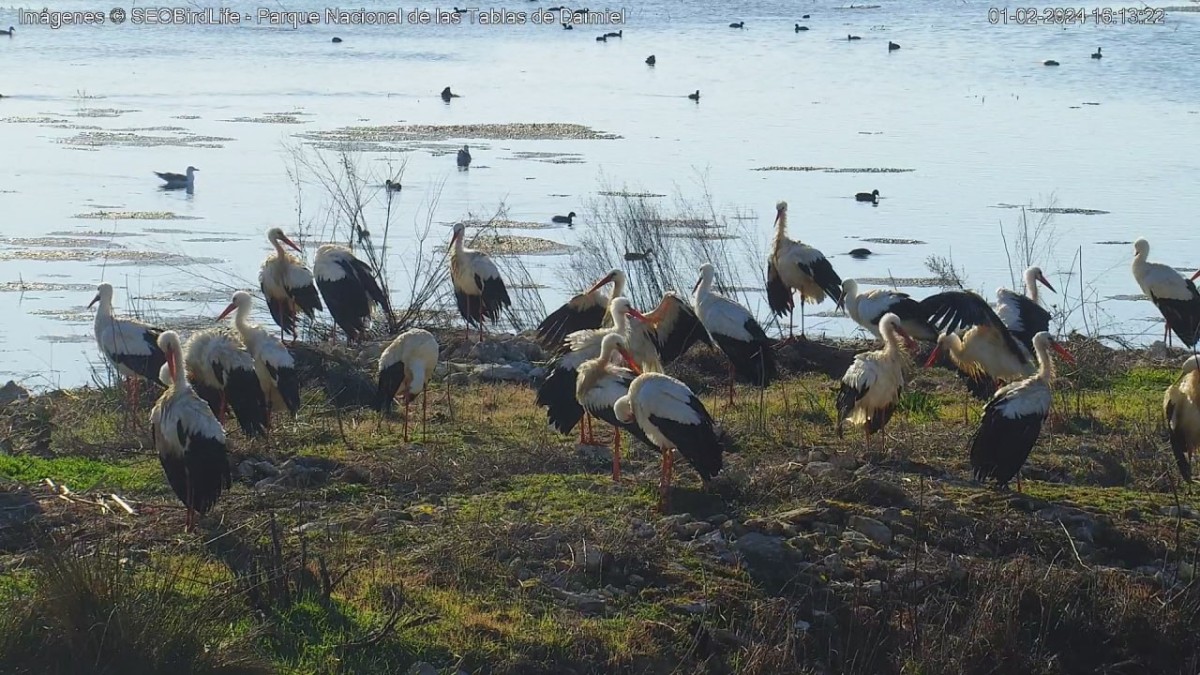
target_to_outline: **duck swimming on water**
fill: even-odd
[[[861,202],[877,202],[879,198],[879,190],[876,189],[871,192],[860,192],[855,194],[856,201]]]
[[[851,41],[856,40],[861,40],[861,37],[848,34],[847,39]]]
[[[551,220],[555,223],[563,224],[567,224],[569,226],[573,225],[572,219],[577,216],[573,210],[567,216],[557,215],[553,216]]]
[[[744,27],[744,21],[739,22],[731,23],[729,25],[730,28],[743,29]]]
[[[1101,59],[1102,57],[1102,48],[1098,47],[1096,52],[1094,52],[1091,56],[1092,59]]]
[[[0,35],[3,35],[11,37],[15,35],[15,31],[14,27],[10,26],[7,30],[0,30]]]
[[[889,41],[888,46],[888,50],[891,51],[898,50],[901,48],[898,44],[891,41]]]
[[[645,59],[645,63],[650,66],[654,66],[656,63],[656,58],[653,54]]]
[[[806,26],[802,26],[798,24],[795,24],[794,32],[808,31],[810,29]]]
[[[696,90],[693,94],[689,94],[688,97],[691,100],[698,102],[700,99],[700,91]]]
[[[461,97],[460,95],[452,93],[451,87],[447,86],[442,91],[440,95],[443,101],[448,102],[453,98]]]

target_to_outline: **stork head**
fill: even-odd
[[[776,209],[777,213],[775,221],[776,226],[778,226],[782,223],[786,225],[787,211],[788,206],[786,201],[780,200],[776,205]]]
[[[158,376],[160,382],[165,385],[170,386],[173,384],[173,378],[170,371],[171,371],[170,367],[166,362],[160,369]]]
[[[850,298],[857,298],[858,290],[857,282],[853,279],[847,279],[842,282],[842,294],[838,301],[839,306],[844,307],[847,299]]]
[[[632,307],[631,303],[628,298],[623,297],[619,297],[611,300],[609,305],[610,311],[613,315],[621,314],[631,316],[642,321],[648,321],[646,316]]]
[[[90,308],[98,303],[109,304],[110,305],[113,293],[113,288],[111,284],[104,282],[97,287],[97,293],[87,307]]]
[[[231,313],[244,307],[250,307],[252,300],[250,294],[245,291],[236,291],[232,297],[232,301],[217,318],[218,321],[222,320]]]
[[[939,335],[934,348],[930,354],[924,365],[925,368],[930,368],[937,362],[938,358],[943,350],[949,350],[949,344],[952,339],[950,333],[944,333]]]
[[[177,375],[177,364],[180,354],[180,341],[178,335],[175,331],[168,330],[161,333],[157,340],[157,344],[164,353],[166,357],[166,367],[168,368],[170,380],[173,384]]]
[[[1033,343],[1036,351],[1045,352],[1047,348],[1053,349],[1058,355],[1070,364],[1075,364],[1077,360],[1066,349],[1059,344],[1049,332],[1043,331],[1034,336]]]
[[[610,333],[603,338],[601,345],[601,357],[603,363],[609,363],[614,352],[619,353],[625,361],[626,366],[635,373],[640,374],[641,371],[636,361],[626,346],[626,340],[622,335],[615,333]]]
[[[1055,288],[1054,288],[1044,275],[1040,267],[1036,266],[1032,266],[1026,271],[1027,283],[1040,283],[1052,292],[1057,292]]]
[[[628,424],[634,422],[634,414],[630,395],[626,394],[615,401],[613,408],[615,417],[623,424]]]
[[[623,271],[617,268],[614,268],[608,272],[608,274],[599,280],[591,287],[586,291],[589,293],[596,291],[608,284],[615,282],[618,277],[624,275]]]
[[[282,242],[297,252],[301,251],[300,247],[287,237],[281,228],[275,227],[268,230],[267,234],[269,241],[273,243]]]
[[[1148,254],[1150,246],[1147,240],[1143,238],[1138,238],[1134,243],[1135,255],[1142,257],[1144,257]]]
[[[886,336],[890,333],[901,338],[909,349],[915,349],[916,344],[912,337],[907,333],[903,327],[901,319],[895,314],[889,312],[881,318],[879,324],[880,332]]]
[[[466,227],[464,223],[460,222],[454,223],[452,237],[450,241],[449,248],[453,248],[455,244],[463,239]]]
[[[706,262],[700,266],[699,271],[700,275],[692,290],[694,294],[702,285],[711,286],[712,283],[715,276],[715,267],[710,263]]]

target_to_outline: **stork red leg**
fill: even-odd
[[[423,388],[422,400],[422,438],[423,442],[427,442],[427,403],[428,387]]]
[[[404,441],[409,443],[409,433],[408,429],[409,425],[409,414],[410,400],[406,391],[404,395],[405,399],[404,414]]]
[[[660,511],[665,512],[669,509],[670,499],[670,491],[673,473],[673,449],[669,449],[664,451],[662,463],[660,485]]]
[[[620,453],[621,437],[621,431],[619,427],[613,427],[614,440],[613,441],[613,461],[612,474],[614,482],[620,482],[620,465],[621,457]]]

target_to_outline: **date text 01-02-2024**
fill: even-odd
[[[1146,7],[1098,8],[1046,7],[1042,8],[1022,7],[993,7],[988,10],[988,20],[990,24],[999,25],[1058,26],[1085,25],[1090,21],[1096,25],[1160,25],[1165,23],[1165,10],[1161,8]]]

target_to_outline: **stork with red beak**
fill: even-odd
[[[621,430],[627,431],[650,447],[656,447],[635,422],[622,422],[616,418],[613,407],[617,400],[628,393],[631,383],[641,372],[622,335],[610,332],[602,339],[600,353],[595,359],[588,360],[579,366],[576,391],[576,400],[587,413],[611,425],[613,429],[613,453],[612,476],[614,481],[620,481],[621,443]],[[615,358],[619,353],[621,364]]]
[[[765,388],[777,374],[771,340],[751,313],[744,307],[730,299],[712,290],[716,270],[710,262],[700,266],[700,276],[693,289],[693,303],[698,317],[706,330],[730,361],[729,384],[729,404],[733,404],[735,375],[760,388]]]
[[[613,284],[611,298],[622,297],[626,283],[626,276],[623,270],[615,268],[584,292],[576,295],[563,305],[547,316],[537,327],[537,338],[547,350],[555,351],[561,349],[563,341],[567,335],[576,331],[599,328],[604,324],[611,297],[600,290],[609,283]]]
[[[1032,339],[1037,333],[1050,331],[1051,314],[1039,304],[1038,284],[1044,285],[1050,292],[1057,292],[1044,275],[1040,267],[1031,265],[1024,273],[1025,295],[1006,288],[997,289],[995,311],[1016,340],[1032,355]]]
[[[255,371],[268,404],[273,409],[281,407],[286,408],[294,418],[300,406],[300,382],[293,357],[280,340],[267,332],[260,326],[250,322],[252,299],[248,292],[239,291],[233,294],[232,303],[217,317],[218,322],[236,310],[234,324],[247,350],[253,358]],[[270,420],[269,414],[266,422],[269,428]]]
[[[267,236],[275,251],[267,257],[260,267],[259,281],[273,319],[280,328],[282,337],[284,333],[291,333],[294,342],[298,335],[297,322],[299,313],[305,314],[311,322],[317,311],[322,311],[323,307],[312,274],[300,259],[287,253],[282,246],[286,245],[297,252],[302,250],[278,227],[269,229]]]
[[[1200,339],[1200,295],[1194,282],[1200,275],[1200,270],[1189,279],[1184,277],[1168,265],[1148,262],[1149,243],[1143,238],[1139,238],[1135,243],[1135,254],[1132,266],[1133,275],[1144,294],[1152,300],[1166,321],[1163,340],[1169,342],[1172,330],[1189,348],[1195,349]]]
[[[144,379],[155,384],[159,384],[159,372],[165,361],[165,356],[157,341],[163,330],[135,320],[118,318],[114,315],[112,306],[113,288],[110,283],[100,283],[95,296],[88,307],[99,305],[94,320],[94,332],[97,344],[102,354],[125,380],[130,411],[135,407],[139,392],[140,380]]]
[[[460,222],[455,224],[451,241],[450,274],[458,308],[467,325],[468,339],[471,325],[479,327],[479,337],[482,342],[485,321],[498,322],[502,311],[511,305],[511,300],[498,268],[487,253],[464,247],[465,225]]]
[[[904,385],[904,364],[905,356],[900,344],[901,337],[911,345],[914,341],[904,331],[901,319],[895,314],[884,314],[878,325],[885,345],[882,349],[857,354],[841,380],[841,387],[836,401],[838,416],[836,428],[838,438],[842,437],[844,422],[863,427],[865,444],[869,449],[871,436],[884,428],[894,413]]]

